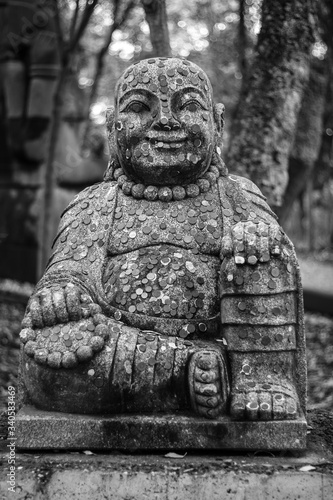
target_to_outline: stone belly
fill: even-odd
[[[158,245],[137,250],[116,256],[108,257],[103,275],[103,286],[105,295],[109,305],[121,311],[154,317],[181,319],[192,321],[209,319],[217,315],[219,311],[218,290],[218,277],[220,266],[220,260],[215,256],[209,256],[190,250],[171,245]]]

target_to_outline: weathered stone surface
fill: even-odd
[[[28,407],[18,413],[16,420],[16,426],[19,437],[16,445],[21,449],[116,449],[123,450],[190,449],[204,449],[273,450],[301,450],[306,448],[306,429],[307,425],[305,419],[289,421],[254,422],[231,422],[226,418],[219,420],[213,420],[181,414],[147,415],[87,416],[53,412],[45,412]]]
[[[284,453],[271,451],[258,453],[249,451],[242,453],[214,450],[188,451],[187,455],[181,450],[177,450],[179,458],[168,455],[173,449],[161,450],[148,453],[144,451],[133,453],[107,450],[96,452],[86,449],[81,452],[75,452],[39,450],[28,453],[16,449],[16,492],[9,492],[5,468],[0,476],[0,490],[6,497],[18,500],[29,498],[48,499],[87,499],[111,496],[118,500],[140,499],[186,500],[193,497],[203,500],[210,498],[218,500],[222,498],[264,500],[271,498],[278,500],[310,500],[320,498],[324,500],[330,500],[333,486],[333,446],[331,424],[333,416],[332,412],[320,410],[308,412],[308,420],[311,425],[307,435],[307,450]],[[4,434],[0,440],[0,461],[7,464],[9,442]]]
[[[306,379],[302,292],[297,261],[292,244],[279,226],[260,191],[250,181],[229,174],[219,154],[223,125],[223,105],[214,105],[208,77],[195,65],[179,58],[145,60],[129,68],[118,82],[115,111],[109,114],[110,163],[102,183],[89,187],[78,195],[64,212],[48,266],[31,299],[23,322],[21,372],[24,401],[42,410],[81,414],[114,415],[110,417],[79,417],[83,433],[94,435],[94,428],[118,428],[111,439],[97,431],[96,442],[105,448],[138,446],[145,447],[151,437],[156,448],[179,442],[182,448],[206,447],[286,449],[305,447],[305,397]],[[32,424],[23,419],[20,428],[20,443],[24,441],[24,427]],[[70,429],[65,434],[63,446],[71,440]],[[126,431],[132,421],[135,438]],[[84,431],[87,422],[93,427]]]
[[[167,450],[148,454],[143,452],[139,453],[100,451],[96,453],[86,450],[82,453],[50,452],[40,450],[30,453],[16,451],[16,493],[8,491],[5,474],[0,477],[0,489],[7,497],[17,500],[31,498],[59,500],[64,498],[71,499],[114,498],[118,500],[148,500],[158,498],[164,500],[186,500],[193,497],[199,500],[227,498],[231,499],[266,500],[270,498],[277,500],[309,500],[316,499],[331,500],[331,493],[333,486],[333,468],[332,457],[324,448],[317,452],[312,451],[287,453],[253,453],[249,451],[244,454],[233,452],[231,456],[227,453],[216,451],[189,452],[185,455],[182,451],[178,450],[179,458],[175,459],[167,455]],[[6,441],[0,441],[0,460],[7,461]],[[304,471],[302,467],[311,465],[312,470]]]

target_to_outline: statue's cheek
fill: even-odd
[[[211,142],[213,135],[207,126],[200,126],[196,123],[195,126],[190,127],[188,137],[189,135],[189,145],[194,149],[199,151],[203,149]]]

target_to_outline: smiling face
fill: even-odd
[[[192,182],[205,173],[209,166],[215,142],[216,130],[213,111],[212,92],[208,77],[197,66],[187,61],[174,58],[144,60],[128,69],[118,82],[116,101],[115,128],[118,157],[123,169],[130,178],[137,182],[156,185],[184,185]]]

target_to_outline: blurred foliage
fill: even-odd
[[[167,0],[168,24],[172,55],[185,57],[201,66],[211,79],[214,91],[215,101],[224,103],[226,109],[225,114],[224,151],[227,151],[233,118],[238,105],[240,93],[252,61],[256,41],[261,25],[261,0],[183,0],[180,7],[178,0]],[[95,0],[96,5],[88,25],[72,59],[71,69],[75,75],[85,103],[80,108],[85,116],[90,119],[90,124],[86,129],[89,133],[82,133],[84,150],[91,151],[96,143],[101,151],[101,143],[106,142],[105,129],[105,110],[113,104],[115,84],[120,75],[130,64],[150,56],[152,48],[149,35],[149,29],[140,0],[133,0],[134,5],[121,28],[115,30],[104,61],[102,75],[98,82],[94,81],[98,59],[98,55],[106,41],[115,20],[115,12],[121,15],[127,8],[131,0]],[[327,205],[329,212],[332,201],[333,157],[332,84],[328,97],[323,127],[321,152],[315,167],[315,179],[314,188],[318,190],[314,195]],[[317,1],[316,36],[312,51],[312,57],[324,62],[332,67],[332,47],[333,21],[331,0]],[[62,36],[64,44],[69,43],[75,20],[77,26],[84,15],[86,6],[94,0],[59,0]],[[324,228],[333,235],[330,219]],[[303,227],[297,214],[293,225]],[[243,7],[244,25],[241,24]]]
[[[227,127],[237,103],[243,75],[240,70],[238,30],[239,20],[239,0],[227,0],[223,2],[216,0],[184,0],[180,9],[178,0],[169,0],[167,4],[168,22],[172,52],[174,56],[185,57],[201,66],[208,74],[212,82],[216,101],[223,101],[226,107]],[[96,99],[90,111],[90,117],[97,125],[103,125],[105,109],[113,103],[115,82],[126,67],[138,60],[149,57],[152,49],[149,36],[149,30],[141,3],[137,1],[123,28],[114,32]],[[80,45],[77,64],[79,85],[89,94],[89,90],[94,84],[95,57],[104,41],[108,30],[113,21],[113,13],[112,2],[104,0],[99,2],[95,10],[85,36]],[[250,62],[257,34],[260,28],[260,12],[261,0],[245,0],[245,22],[247,34],[246,58]],[[69,2],[64,11],[64,18],[70,17],[70,3],[74,8],[75,2]],[[225,144],[228,141],[228,128],[225,135]]]
[[[226,105],[226,127],[224,139],[225,148],[228,148],[228,136],[231,123],[238,101],[244,75],[242,73],[242,57],[246,59],[247,66],[251,65],[253,51],[260,28],[261,8],[261,0],[183,0],[180,8],[178,0],[167,0],[168,23],[172,53],[175,56],[185,57],[201,66],[207,73],[213,85],[215,100]],[[113,104],[115,83],[126,67],[139,60],[149,57],[152,49],[149,34],[149,29],[140,0],[134,0],[135,5],[122,28],[114,32],[105,62],[103,75],[99,83],[95,101],[90,110],[90,119],[97,125],[103,125],[105,121],[105,109]],[[94,83],[96,56],[103,45],[114,19],[115,0],[99,0],[76,54],[75,65],[80,88],[88,95]],[[330,27],[326,4],[328,0],[321,0],[320,19],[325,19],[325,23],[319,23],[313,50],[313,56],[322,59],[326,57],[327,47],[327,37]],[[68,39],[77,1],[73,0],[60,0],[64,38]],[[240,34],[240,5],[244,4],[245,47],[241,47]],[[87,1],[78,0],[80,16]],[[129,0],[121,1],[123,10],[128,5]]]
[[[327,317],[316,314],[306,314],[307,345],[308,379],[308,399],[309,409],[318,408],[324,408],[329,409],[333,408],[333,325],[332,318]]]

